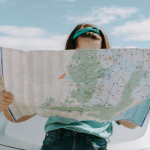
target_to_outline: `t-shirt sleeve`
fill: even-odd
[[[118,122],[120,121],[119,120],[115,121],[118,125],[122,125]]]

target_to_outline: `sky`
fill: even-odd
[[[23,1],[13,0],[0,0],[0,47],[4,47],[16,49],[27,50],[64,50],[66,41],[69,35],[76,26],[81,23],[89,23],[93,24],[97,26],[105,32],[108,38],[111,48],[150,48],[150,10],[149,8],[150,4],[150,0],[128,0],[124,1],[118,0],[56,0],[27,0]]]

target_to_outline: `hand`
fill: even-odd
[[[6,109],[7,109],[7,108],[13,101],[14,95],[4,89],[1,89],[0,92],[0,108],[2,111]]]

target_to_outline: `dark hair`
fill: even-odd
[[[102,30],[96,26],[95,25],[83,23],[84,24],[81,24],[77,25],[71,33],[68,38],[65,46],[65,50],[73,49],[77,49],[76,48],[78,45],[78,37],[84,37],[89,38],[94,40],[98,40],[102,41],[102,49],[109,49],[110,47],[107,36],[106,35]],[[82,34],[77,37],[73,40],[73,37],[76,31],[80,28],[84,28],[85,27],[97,27],[99,29],[100,29],[100,31],[102,35],[102,37],[97,33],[92,32],[90,31]]]

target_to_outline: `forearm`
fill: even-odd
[[[123,126],[131,129],[134,129],[138,126],[128,121],[124,120],[119,120],[119,123],[123,125]]]
[[[119,123],[126,127],[131,129],[135,129],[137,126],[138,128],[138,126],[128,121],[123,120],[119,120]],[[148,116],[150,114],[150,110],[149,112]]]
[[[24,118],[19,119],[16,123],[19,123],[27,120],[31,118],[37,114],[33,114],[33,115],[22,117]]]
[[[36,114],[28,116],[26,116],[20,119],[16,122],[14,122],[14,121],[10,115],[7,109],[3,110],[3,113],[7,120],[9,120],[11,122],[15,123],[19,123],[27,120],[31,118],[36,115]]]
[[[2,111],[4,112],[3,113],[6,119],[12,122],[14,122],[7,109],[6,109]]]

